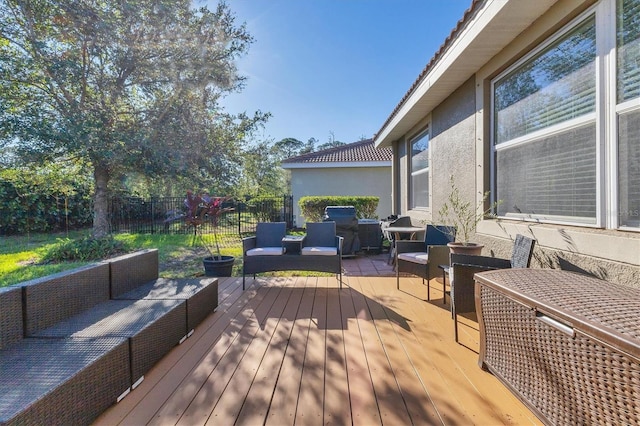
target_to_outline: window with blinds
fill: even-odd
[[[617,48],[617,108],[618,120],[617,124],[618,134],[618,221],[620,226],[640,228],[640,104],[638,100],[640,96],[640,0],[618,0],[618,7],[616,31]]]
[[[498,216],[593,224],[597,222],[596,151],[596,41],[595,16],[591,17],[497,79],[493,84],[495,164],[496,170],[496,199],[500,201]]]
[[[640,0],[600,0],[592,9],[492,81],[492,126],[495,199],[500,201],[497,215],[505,217],[640,230]],[[615,54],[615,61],[608,61],[610,54]],[[598,79],[615,78],[615,82]]]
[[[411,188],[411,208],[424,208],[429,207],[429,134],[426,130],[410,142],[411,150],[410,164],[411,176],[410,182]]]

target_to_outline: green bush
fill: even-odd
[[[301,212],[307,222],[321,222],[324,211],[327,206],[355,206],[357,218],[377,218],[375,212],[379,202],[379,197],[373,196],[307,196],[301,197],[298,202]]]
[[[78,261],[89,261],[103,259],[132,251],[127,243],[114,239],[111,235],[103,238],[97,238],[87,237],[75,240],[67,238],[58,240],[58,243],[49,248],[43,255],[41,261],[44,263],[55,262]]]
[[[277,222],[283,220],[281,211],[283,204],[282,197],[274,197],[262,196],[253,198],[247,201],[246,204],[249,210],[258,222]]]
[[[92,183],[89,177],[84,175],[80,166],[68,167],[50,164],[39,167],[0,168],[0,204],[4,213],[0,217],[0,235],[12,235],[30,232],[52,232],[71,229],[77,229],[92,225],[92,212],[91,203]]]

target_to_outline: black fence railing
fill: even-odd
[[[187,225],[184,220],[185,212],[184,198],[178,197],[166,197],[146,199],[134,197],[119,197],[110,199],[109,210],[110,232],[185,234],[193,232],[193,228]],[[227,202],[229,207],[233,207],[233,211],[223,214],[218,223],[218,234],[239,235],[254,233],[257,222],[268,222],[285,221],[289,230],[293,227],[293,200],[291,195],[281,196],[242,198]],[[213,225],[209,222],[205,222],[202,226],[202,232],[206,233],[213,232]]]

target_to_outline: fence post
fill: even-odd
[[[240,204],[236,198],[236,210],[238,214],[238,235],[241,236],[241,211]]]

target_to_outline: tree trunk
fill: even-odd
[[[94,199],[94,212],[92,236],[94,238],[101,238],[107,236],[109,232],[108,213],[108,204],[107,187],[109,179],[109,172],[107,168],[96,164],[94,171],[95,188]]]

